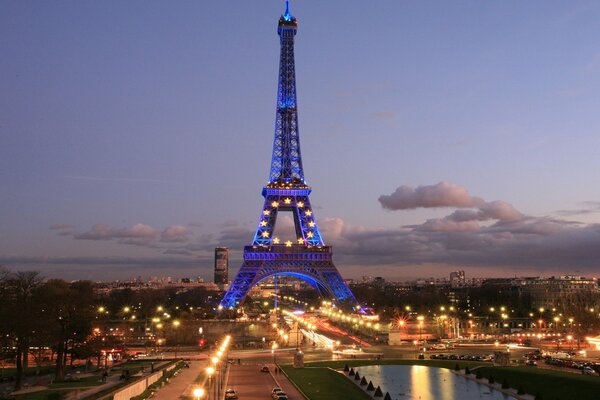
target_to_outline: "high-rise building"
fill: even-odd
[[[465,286],[466,282],[465,274],[464,270],[459,270],[450,273],[450,281],[451,287],[456,288]]]
[[[214,283],[219,284],[224,284],[228,283],[228,248],[224,247],[216,247],[215,250],[214,273]]]

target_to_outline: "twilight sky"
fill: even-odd
[[[297,1],[290,5],[299,22],[296,55],[301,141],[305,174],[314,191],[311,198],[325,242],[334,246],[335,261],[343,276],[381,275],[394,280],[448,273],[462,267],[471,276],[578,274],[600,275],[600,3],[596,1],[397,1]],[[0,264],[13,269],[36,269],[48,277],[110,279],[144,276],[211,276],[214,246],[230,246],[232,273],[238,270],[242,246],[251,241],[262,204],[261,189],[268,177],[274,125],[279,45],[276,26],[284,1],[38,1],[4,0],[0,14]],[[281,235],[290,221],[283,218]]]

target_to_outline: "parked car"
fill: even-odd
[[[280,391],[272,393],[272,399],[275,400],[279,400],[281,396],[283,396],[287,397],[287,394],[282,390],[280,390]]]
[[[261,372],[265,372],[266,373],[270,372],[269,367],[265,365],[266,366],[263,366],[260,370]]]
[[[225,399],[230,400],[238,399],[238,395],[236,391],[233,389],[227,389],[225,393]]]
[[[525,365],[533,367],[536,367],[537,366],[537,362],[535,360],[531,359],[527,360],[526,359]]]
[[[586,375],[597,375],[596,371],[592,368],[587,366],[582,369],[582,373]]]

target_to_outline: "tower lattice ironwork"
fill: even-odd
[[[244,247],[243,264],[219,305],[223,308],[234,308],[242,305],[249,290],[263,280],[281,275],[293,276],[304,280],[324,296],[352,306],[357,306],[357,301],[332,261],[332,248],[325,245],[319,230],[309,199],[311,189],[305,182],[300,149],[297,108],[294,50],[294,38],[297,32],[297,19],[290,14],[288,1],[286,4],[286,11],[279,19],[277,32],[280,38],[280,58],[275,131],[272,158],[268,184],[262,189],[262,194],[265,199],[252,244]],[[293,212],[296,240],[282,243],[273,235],[278,213],[284,211]]]

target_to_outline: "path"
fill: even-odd
[[[202,368],[207,363],[204,361],[190,361],[189,364],[190,368],[182,368],[176,377],[171,378],[169,383],[157,391],[153,396],[153,400],[173,400],[178,399],[183,395],[191,395],[196,379],[200,373]]]

